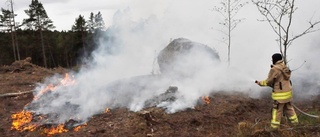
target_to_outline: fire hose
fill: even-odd
[[[320,116],[316,115],[309,114],[303,111],[297,107],[292,103],[290,104],[297,110],[303,114],[307,116],[315,118],[320,118],[318,117]]]
[[[318,117],[320,116],[316,115],[309,114],[303,111],[297,107],[292,103],[290,104],[297,110],[303,114],[307,116],[315,118],[320,118]],[[258,83],[257,79],[255,82],[256,83]]]
[[[291,103],[292,106],[297,110],[303,114],[307,116],[315,118],[319,118],[319,116],[317,115],[307,114],[309,113],[304,112],[297,107],[293,104]],[[303,63],[303,64],[296,69],[292,70],[293,71],[300,69],[306,62],[305,60]]]

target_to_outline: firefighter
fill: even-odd
[[[272,92],[273,105],[272,112],[271,125],[271,129],[277,129],[280,127],[280,123],[282,115],[285,114],[290,121],[294,125],[298,124],[298,118],[292,105],[291,104],[293,94],[292,91],[292,87],[290,79],[291,71],[284,63],[283,58],[282,60],[282,55],[278,53],[276,53],[272,55],[272,63],[271,68],[269,72],[268,77],[266,80],[258,81],[255,82],[260,86],[267,86],[272,87],[273,91]]]

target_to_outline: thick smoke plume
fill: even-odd
[[[62,123],[71,118],[85,121],[93,115],[102,112],[107,108],[112,109],[122,107],[135,111],[141,110],[146,106],[145,102],[166,92],[169,87],[176,87],[175,100],[161,102],[156,106],[166,109],[168,113],[172,113],[194,107],[201,96],[205,96],[217,92],[225,92],[231,94],[235,92],[242,92],[254,97],[260,97],[260,93],[268,88],[261,88],[254,84],[255,79],[261,80],[266,78],[271,60],[271,55],[278,51],[272,32],[267,25],[256,21],[260,14],[251,5],[238,15],[249,18],[243,23],[239,25],[235,34],[230,66],[226,62],[226,46],[216,41],[220,34],[211,28],[217,27],[217,18],[210,9],[216,4],[206,0],[202,1],[185,1],[179,0],[154,3],[144,10],[136,3],[145,2],[141,0],[126,8],[118,10],[114,15],[113,23],[108,29],[106,35],[110,38],[106,41],[101,40],[100,45],[93,53],[92,60],[88,60],[79,72],[69,74],[75,81],[75,85],[60,86],[52,92],[43,95],[25,108],[40,114],[48,114],[52,113],[58,115],[56,122]],[[288,64],[293,68],[301,63],[301,59],[307,61],[304,66],[293,72],[293,82],[295,86],[295,94],[308,93],[304,95],[319,95],[319,63],[314,62],[319,58],[319,41],[313,41],[320,33],[314,33],[307,39],[302,39],[297,42],[304,46],[304,52],[301,52],[299,44],[291,50],[288,57],[294,60]],[[217,53],[216,62],[206,57],[207,53],[201,50],[192,50],[192,56],[187,55],[181,60],[174,62],[175,67],[168,70],[175,70],[169,73],[164,73],[158,63],[158,56],[169,43],[178,38],[184,38],[198,44],[208,46]],[[45,83],[40,83],[36,89],[36,94],[50,84],[58,83],[62,76],[57,75],[47,79]],[[247,17],[248,12],[251,16]]]

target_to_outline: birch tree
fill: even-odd
[[[249,3],[241,0],[221,0],[220,5],[221,6],[215,6],[213,9],[213,11],[219,12],[222,17],[222,21],[221,21],[218,23],[224,27],[224,29],[219,31],[227,37],[227,38],[224,37],[222,41],[224,43],[228,46],[228,62],[230,66],[231,43],[232,32],[243,19],[244,21],[244,18],[236,18],[236,16],[240,10],[241,9],[247,4]]]
[[[297,8],[295,4],[295,0],[253,0],[251,1],[255,4],[259,11],[264,17],[264,19],[260,21],[268,22],[274,32],[277,36],[276,40],[278,44],[280,52],[283,56],[285,64],[287,64],[287,51],[293,41],[300,37],[305,35],[306,34],[314,32],[320,29],[315,29],[315,26],[319,24],[320,22],[319,20],[313,22],[311,18],[308,22],[310,24],[301,32],[297,34],[291,34],[291,30],[293,23],[292,21]]]

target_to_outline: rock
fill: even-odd
[[[144,108],[153,107],[155,107],[163,102],[174,102],[176,99],[176,94],[178,91],[178,87],[172,86],[170,86],[165,93],[163,93],[150,99],[146,100],[144,104],[145,104]]]
[[[189,76],[197,71],[202,67],[206,67],[208,63],[209,64],[213,64],[218,63],[220,62],[220,58],[217,52],[213,49],[203,44],[191,41],[191,40],[183,38],[179,38],[174,40],[170,43],[161,51],[160,52],[157,58],[158,60],[159,67],[162,74],[173,75],[185,76]]]

